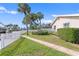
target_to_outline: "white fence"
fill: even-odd
[[[23,32],[21,31],[17,31],[15,32],[3,34],[1,34],[0,39],[0,49],[4,48],[5,47],[19,38]]]

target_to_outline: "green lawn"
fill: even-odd
[[[67,56],[67,54],[60,52],[55,50],[42,45],[38,43],[32,41],[28,39],[20,38],[20,39],[11,44],[2,50],[0,55],[3,56]]]
[[[32,35],[31,32],[29,36],[37,39],[45,41],[59,45],[64,47],[69,48],[76,51],[79,51],[79,47],[74,44],[67,42],[59,38],[58,38],[51,34],[52,35]],[[26,34],[25,33],[25,35],[26,35]]]

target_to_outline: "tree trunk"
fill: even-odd
[[[25,16],[30,14],[26,11],[24,12]]]
[[[26,12],[24,12],[24,13],[26,17]]]
[[[29,35],[28,32],[28,25],[26,25],[27,29],[27,35]]]
[[[41,19],[40,21],[40,30],[41,28]]]

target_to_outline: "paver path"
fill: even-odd
[[[33,41],[41,44],[49,47],[54,49],[65,53],[73,56],[79,56],[79,52],[77,51],[72,50],[58,45],[47,42],[33,38],[29,37],[30,36],[25,36],[23,35],[22,37],[29,39]]]

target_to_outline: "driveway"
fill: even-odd
[[[21,35],[21,34],[25,32],[26,31],[15,31],[15,32],[3,34],[1,34],[0,39],[1,39],[0,42],[0,49],[5,47],[11,43],[17,40]]]

